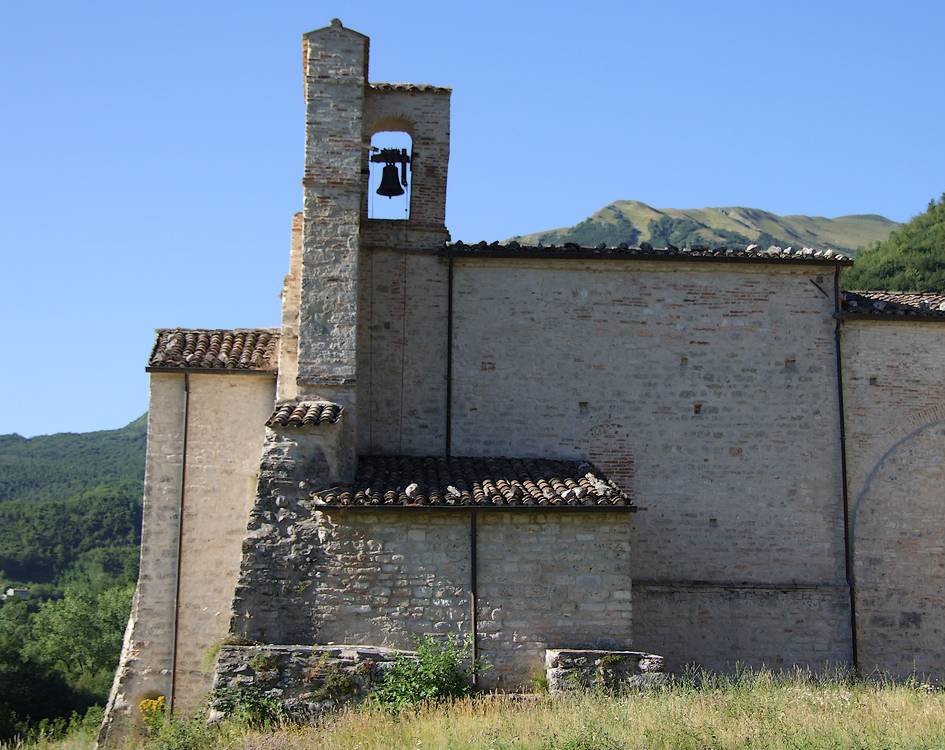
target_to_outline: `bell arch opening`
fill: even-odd
[[[413,179],[412,166],[412,138],[406,131],[380,130],[372,135],[369,162],[367,205],[369,219],[396,220],[404,221],[409,220],[411,191]]]

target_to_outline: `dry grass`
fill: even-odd
[[[465,700],[444,708],[427,708],[415,714],[393,718],[376,712],[350,711],[323,728],[287,729],[263,735],[241,737],[240,747],[267,750],[306,748],[325,750],[388,750],[395,748],[431,748],[509,750],[611,750],[626,748],[694,749],[711,748],[945,748],[945,694],[909,686],[879,686],[812,683],[803,680],[783,681],[757,676],[750,685],[734,684],[695,688],[683,685],[655,692],[619,697],[582,695],[560,699],[542,698],[528,702],[505,699]]]
[[[205,748],[264,750],[395,750],[399,748],[467,750],[575,750],[747,748],[809,749],[832,748],[895,749],[945,748],[945,693],[927,686],[866,683],[818,679],[801,674],[782,678],[763,672],[732,679],[704,677],[678,680],[666,688],[618,697],[585,693],[561,698],[490,696],[467,699],[445,706],[431,706],[397,716],[364,709],[346,711],[317,727],[288,727],[259,731],[231,724],[210,731],[198,723],[181,725],[147,745],[152,750],[201,750]],[[46,745],[36,750],[84,750],[85,745]]]

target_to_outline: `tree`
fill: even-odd
[[[933,198],[925,212],[917,216],[892,233],[888,239],[863,252],[856,258],[854,266],[844,277],[844,286],[849,289],[873,289],[897,291],[930,292],[945,292],[945,194],[938,204]]]
[[[72,583],[61,600],[44,602],[33,617],[30,625],[31,637],[24,651],[25,655],[61,673],[73,687],[91,697],[102,699],[106,697],[120,651],[124,629],[133,593],[133,585],[115,586],[96,592],[90,587]]]

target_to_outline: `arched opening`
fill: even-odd
[[[368,202],[368,219],[403,220],[409,219],[410,202],[412,183],[412,139],[406,131],[378,131],[372,136],[369,166]],[[403,190],[402,194],[390,196],[382,193],[397,192]],[[406,161],[396,158],[404,154],[408,157]],[[377,194],[381,188],[382,194]]]

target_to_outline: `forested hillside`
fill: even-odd
[[[945,292],[945,192],[938,201],[931,200],[925,212],[915,217],[895,231],[884,241],[876,244],[858,257],[853,268],[845,274],[844,283],[848,289],[874,289],[896,291],[929,292]]]
[[[29,731],[58,726],[74,712],[95,724],[114,673],[137,573],[146,431],[146,420],[143,416],[121,429],[88,433],[65,433],[28,439],[18,435],[0,435],[0,585],[28,587],[27,599],[10,599],[0,604],[0,740]]]
[[[674,246],[742,246],[750,244],[827,248],[854,254],[858,248],[886,239],[897,224],[879,215],[855,215],[832,218],[797,215],[782,216],[756,208],[730,207],[691,209],[657,209],[639,201],[623,200],[612,203],[574,226],[520,235],[512,238],[524,244],[561,244],[569,242],[592,247],[602,243],[611,246],[626,243],[632,246],[647,242],[656,247]]]
[[[137,546],[140,532],[140,511],[146,437],[146,419],[142,416],[122,429],[85,433],[64,433],[27,439],[17,435],[0,435],[0,583],[53,584],[83,555],[96,549]]]

